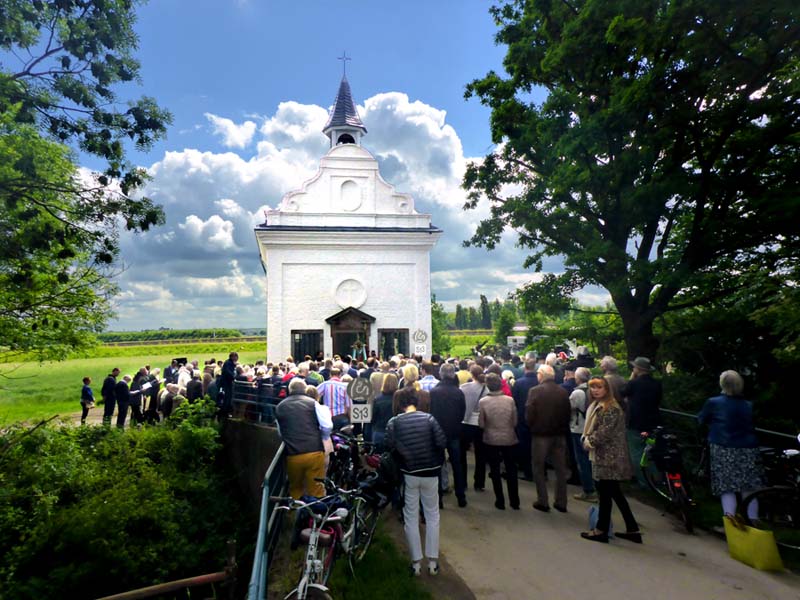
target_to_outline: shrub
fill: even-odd
[[[224,562],[226,540],[254,525],[242,522],[241,499],[219,460],[220,444],[219,432],[213,421],[214,404],[203,402],[178,408],[176,416],[158,427],[124,431],[100,427],[44,426],[28,434],[17,426],[5,431],[0,442],[0,552],[4,559],[0,565],[0,596],[5,600],[34,598],[97,597],[162,582],[219,570]]]

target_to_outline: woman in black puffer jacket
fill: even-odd
[[[404,478],[404,529],[412,560],[412,573],[420,576],[423,555],[419,529],[419,506],[422,501],[426,524],[425,554],[428,558],[428,568],[431,575],[438,574],[439,532],[438,480],[443,461],[447,438],[433,415],[416,410],[420,400],[415,389],[410,386],[397,391],[394,398],[395,405],[401,412],[387,423],[385,444],[398,455]]]

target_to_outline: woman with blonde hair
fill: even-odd
[[[588,451],[599,500],[599,512],[596,526],[593,530],[581,533],[582,538],[607,544],[612,504],[612,500],[616,503],[623,517],[626,527],[626,532],[617,532],[614,536],[636,543],[642,543],[641,533],[628,503],[620,487],[620,481],[628,481],[633,474],[629,458],[626,433],[625,416],[619,402],[615,399],[608,381],[603,378],[593,378],[587,383],[593,406],[591,412],[587,416],[583,437],[584,448]]]
[[[403,379],[400,386],[403,389],[409,387],[415,390],[418,403],[417,410],[424,412],[429,412],[430,408],[430,396],[428,392],[423,390],[419,382],[419,371],[417,366],[413,364],[408,364],[402,369]],[[395,409],[394,414],[399,414],[399,410]]]

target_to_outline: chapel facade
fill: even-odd
[[[321,160],[317,174],[298,189],[285,194],[277,208],[266,211],[266,222],[254,228],[266,277],[267,315],[267,360],[278,363],[290,355],[300,362],[304,355],[331,357],[336,354],[366,357],[374,352],[385,359],[397,353],[431,355],[430,252],[443,231],[432,225],[430,215],[417,213],[411,195],[396,192],[393,186],[382,179],[376,159],[360,144],[367,131],[357,112],[347,78],[343,77],[323,133],[330,139],[330,149]]]

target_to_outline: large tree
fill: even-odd
[[[463,184],[469,192],[468,209],[488,197],[492,216],[481,223],[468,243],[493,248],[508,227],[517,230],[520,245],[531,250],[525,264],[541,270],[544,256],[563,256],[566,269],[522,290],[536,304],[566,306],[570,294],[590,283],[607,289],[623,322],[628,355],[655,355],[658,345],[652,325],[660,315],[689,306],[701,306],[738,286],[737,273],[754,265],[775,269],[787,255],[798,258],[800,159],[800,5],[794,0],[742,3],[719,0],[565,0],[510,0],[491,9],[499,28],[496,41],[509,47],[504,62],[507,76],[492,72],[468,85],[466,92],[491,108],[491,129],[496,151],[468,167]],[[540,103],[533,100],[535,88],[544,88],[547,97]]]
[[[171,116],[150,98],[120,100],[120,86],[138,79],[139,64],[133,56],[137,41],[133,26],[137,1],[127,0],[0,0],[0,129],[3,167],[0,173],[0,309],[3,345],[21,351],[52,349],[54,339],[60,341],[61,350],[78,347],[88,339],[84,333],[101,328],[109,314],[108,295],[114,290],[105,280],[118,252],[118,229],[143,230],[163,222],[163,212],[148,199],[135,194],[147,175],[127,158],[128,149],[148,150],[164,133]],[[97,174],[76,168],[80,154],[99,158],[104,165]],[[41,334],[56,324],[58,336]],[[79,290],[83,306],[74,304]]]

